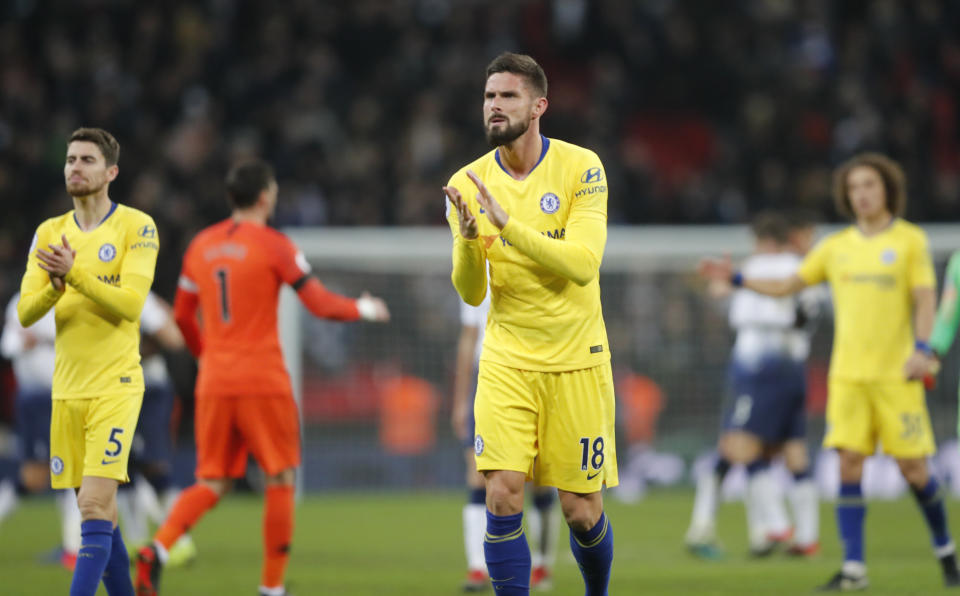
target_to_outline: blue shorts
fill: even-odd
[[[731,363],[729,371],[731,399],[725,411],[723,422],[725,431],[743,431],[759,436],[765,443],[779,443],[792,439],[805,438],[806,424],[805,404],[806,390],[805,369],[803,363],[787,359],[765,359],[755,368],[748,368],[736,362]]]
[[[170,424],[174,399],[173,388],[169,385],[146,385],[140,415],[137,425],[132,454],[134,463],[141,465],[169,461],[171,456],[171,437]]]
[[[49,389],[25,389],[17,391],[15,402],[15,416],[17,431],[17,438],[18,458],[22,461],[38,461],[46,463],[50,457],[50,435],[52,404],[51,393]]]

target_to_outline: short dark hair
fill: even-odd
[[[762,211],[753,218],[751,225],[752,232],[757,239],[766,239],[773,240],[781,244],[785,244],[789,238],[790,226],[785,216],[778,212],[770,211]]]
[[[895,217],[903,214],[906,206],[906,176],[901,166],[895,161],[884,155],[878,153],[869,152],[856,155],[839,166],[834,172],[833,185],[833,192],[836,208],[839,214],[853,220],[855,216],[847,191],[848,178],[851,171],[858,167],[869,167],[879,174],[884,184],[886,209]]]
[[[529,55],[504,52],[495,58],[486,68],[486,79],[495,73],[508,72],[525,78],[530,88],[538,97],[546,97],[548,88],[547,78],[544,71],[536,61]]]
[[[261,192],[267,189],[275,179],[274,167],[262,160],[254,159],[247,161],[241,162],[233,166],[228,173],[226,179],[226,188],[228,201],[233,208],[246,208],[255,204]]]
[[[81,141],[90,142],[96,144],[104,157],[107,167],[112,166],[118,163],[120,151],[120,145],[113,135],[101,128],[85,127],[81,127],[72,132],[67,142],[68,145],[75,141]]]

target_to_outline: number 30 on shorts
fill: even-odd
[[[582,437],[579,442],[582,454],[581,461],[581,471],[587,471],[588,461],[594,470],[598,470],[602,468],[604,461],[604,441],[603,437],[597,437],[592,440],[592,454],[591,451],[591,438],[587,437]]]

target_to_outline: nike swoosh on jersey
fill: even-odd
[[[102,459],[101,461],[101,465],[107,465],[119,462],[120,460],[121,459],[117,459],[108,461],[109,460]]]
[[[588,474],[587,476],[587,480],[591,480],[596,477],[600,474],[600,471],[599,471],[591,475],[592,474]]]

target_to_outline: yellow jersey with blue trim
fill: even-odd
[[[26,327],[37,321],[52,307],[55,311],[56,330],[55,349],[56,353],[52,392],[53,399],[86,398],[142,392],[143,384],[139,346],[139,316],[153,280],[159,245],[159,239],[154,221],[150,216],[134,208],[111,203],[110,211],[96,228],[88,231],[81,230],[73,211],[43,222],[36,231],[21,286],[21,295],[17,308],[21,323]],[[76,252],[73,266],[65,277],[66,287],[62,293],[54,287],[47,272],[40,268],[35,249],[61,244],[63,234]]]
[[[799,277],[808,285],[828,282],[832,290],[835,314],[835,336],[830,368],[830,378],[851,381],[905,381],[903,366],[913,352],[915,343],[912,317],[914,304],[912,290],[919,288],[935,288],[936,281],[926,234],[920,227],[896,218],[885,230],[867,237],[854,225],[823,239],[805,258],[798,272]]]
[[[599,274],[607,233],[607,182],[602,164],[595,152],[566,142],[542,137],[542,150],[538,163],[523,180],[514,179],[503,167],[496,149],[457,171],[448,183],[459,190],[478,221],[479,238],[465,239],[460,234],[457,212],[448,202],[447,218],[454,239],[452,282],[463,300],[473,306],[481,303],[489,289],[491,300],[481,359],[519,369],[549,372],[576,370],[597,366],[610,360],[610,352],[601,308]],[[501,231],[491,223],[474,198],[477,190],[466,174],[467,169],[477,174],[510,217]]]

